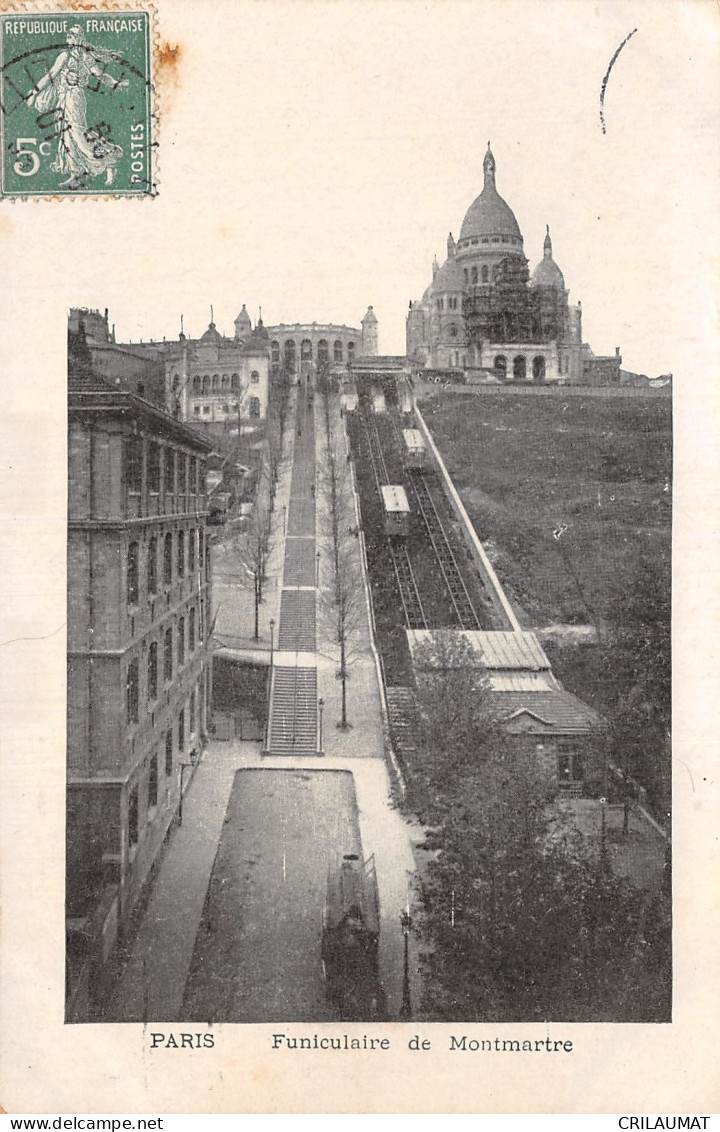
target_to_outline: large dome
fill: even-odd
[[[495,181],[495,160],[489,145],[484,161],[484,187],[482,192],[471,205],[464,218],[458,246],[462,250],[466,245],[466,241],[481,238],[491,239],[495,237],[522,245],[522,235],[516,219],[510,207],[497,191]]]

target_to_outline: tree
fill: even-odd
[[[331,565],[331,585],[328,591],[322,590],[324,602],[332,618],[333,634],[339,648],[339,663],[338,678],[342,684],[340,728],[346,729],[350,726],[347,714],[347,687],[353,655],[359,643],[359,634],[365,618],[365,594],[358,540],[357,516],[347,453],[340,435],[340,423],[336,408],[326,392],[324,400],[326,427],[326,447],[319,478],[320,498],[320,528]]]

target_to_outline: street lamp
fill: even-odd
[[[318,700],[319,720],[319,733],[318,754],[323,754],[323,718],[324,700],[321,696]]]
[[[400,1020],[410,1020],[412,1016],[412,1012],[409,973],[409,937],[412,924],[412,920],[407,909],[401,913],[400,918],[401,928],[403,933],[404,945],[404,959],[403,980],[402,1001],[400,1011]]]
[[[194,749],[190,754],[190,762],[180,764],[180,793],[178,809],[178,825],[182,826],[183,810],[184,782],[184,771],[188,768],[192,768],[196,765],[197,759],[197,753]]]
[[[272,617],[269,622],[270,632],[270,670],[272,675],[273,660],[274,648],[274,635],[275,621]]]
[[[320,553],[319,549],[316,553],[316,589],[319,589],[320,565]]]

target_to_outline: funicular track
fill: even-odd
[[[424,629],[428,627],[414,572],[406,547],[396,540],[385,539],[391,558],[407,626],[411,629]],[[359,415],[365,440],[378,498],[382,505],[382,486],[391,482],[375,420],[368,421],[366,413],[361,409]]]
[[[460,628],[474,630],[482,628],[447,534],[431,490],[428,476],[421,469],[407,471],[405,479],[410,486],[433,549]],[[387,413],[398,450],[403,451],[403,434],[395,414],[392,410]]]

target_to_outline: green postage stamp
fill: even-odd
[[[2,149],[0,193],[4,197],[59,196],[154,196],[152,88],[151,65],[152,52],[150,12],[109,8],[93,10],[0,14],[0,134]]]

